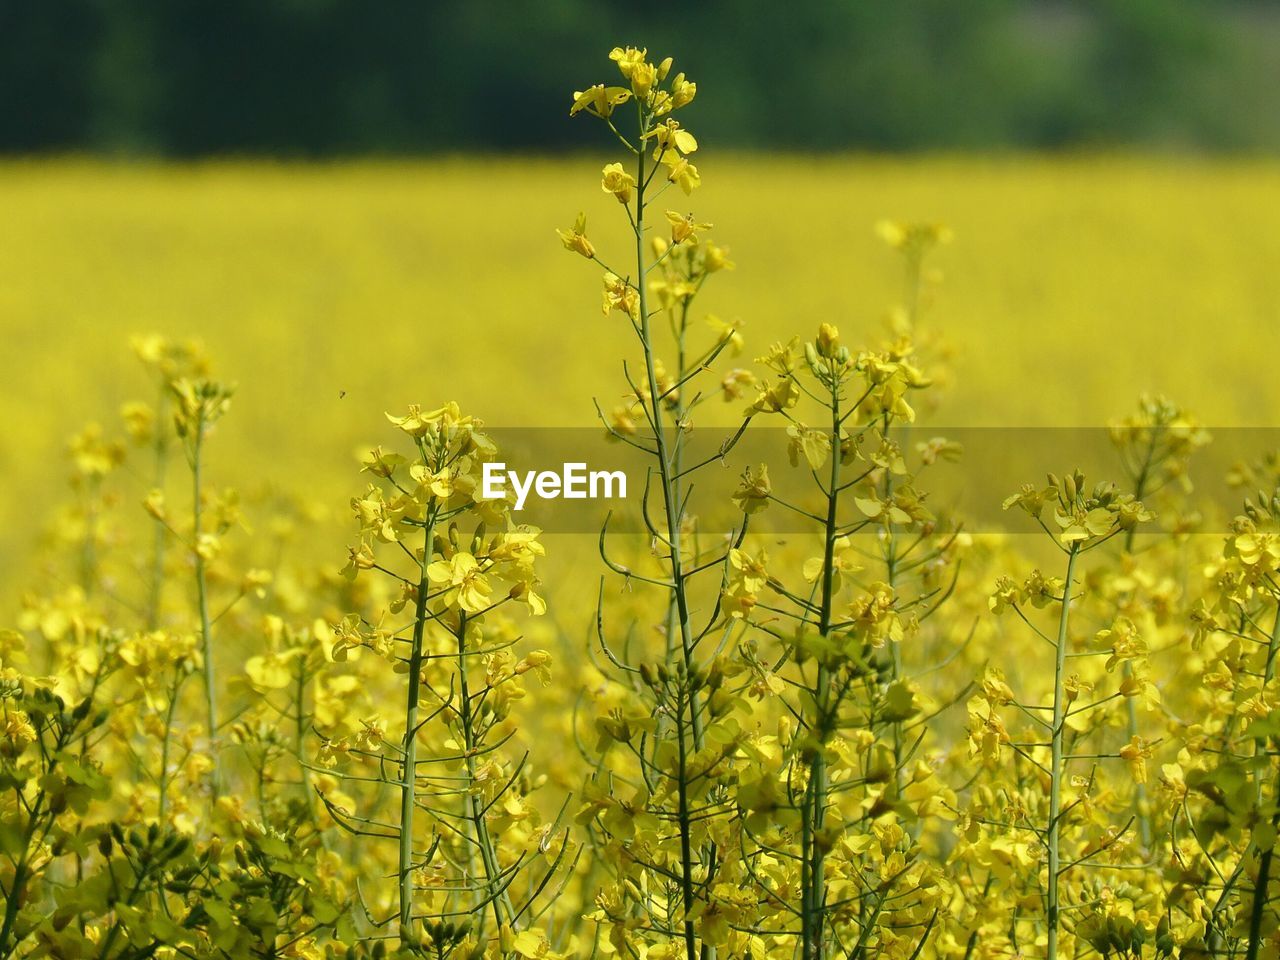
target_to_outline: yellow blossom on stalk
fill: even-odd
[[[723,270],[735,270],[735,263],[728,258],[729,250],[706,241],[702,246],[704,268],[708,274]]]
[[[614,310],[618,310],[626,314],[634,321],[639,320],[639,293],[630,283],[607,271],[603,279],[604,287],[602,309],[603,314],[607,315]]]
[[[586,218],[584,213],[580,213],[577,218],[571,231],[556,230],[567,250],[578,253],[587,259],[594,259],[595,255],[594,247],[585,235],[586,227]]]
[[[295,669],[291,663],[300,654],[300,650],[294,649],[281,652],[276,652],[250,657],[245,664],[245,671],[254,689],[260,692],[284,689],[295,682]]]
[[[138,444],[147,443],[153,439],[156,419],[155,412],[149,405],[139,402],[130,402],[123,405],[121,409],[121,417],[125,424],[125,429],[131,440]]]
[[[772,488],[768,473],[767,465],[762,464],[756,469],[748,467],[744,472],[739,486],[733,495],[733,500],[744,513],[751,514],[758,512],[767,507]]]
[[[627,88],[615,86],[608,87],[603,84],[596,84],[583,91],[574,91],[570,115],[573,116],[584,110],[600,118],[609,118],[615,109],[629,100],[632,94]]]
[[[524,657],[514,666],[514,673],[519,676],[532,670],[542,683],[547,686],[551,681],[550,665],[553,659],[550,653],[544,650],[534,650]]]
[[[432,583],[444,585],[446,589],[443,599],[444,603],[457,606],[468,613],[477,613],[489,607],[492,588],[475,556],[467,552],[459,552],[447,560],[434,561],[427,568],[427,575]]]
[[[767,565],[768,561],[767,554],[762,550],[757,554],[753,555],[744,550],[735,548],[729,551],[730,574],[730,585],[741,587],[749,593],[754,594],[763,589],[768,580]]]
[[[1135,736],[1120,749],[1120,756],[1128,764],[1134,783],[1143,784],[1147,783],[1147,771],[1146,762],[1153,754],[1152,745],[1141,737]]]
[[[636,409],[634,405],[616,405],[610,412],[608,422],[611,438],[617,435],[624,436],[634,436],[638,430],[638,425],[636,417]]]
[[[1115,526],[1114,518],[1111,512],[1100,508],[1089,509],[1078,508],[1068,511],[1058,510],[1055,514],[1055,520],[1062,529],[1059,538],[1064,544],[1107,535]]]
[[[876,224],[876,231],[887,244],[896,249],[915,255],[921,255],[934,246],[951,242],[953,235],[951,230],[944,225],[933,223],[904,223],[888,220],[882,220]]]
[[[691,194],[694,189],[701,185],[701,180],[697,167],[686,158],[677,154],[665,154],[662,159],[662,163],[667,166],[667,178],[669,182],[677,184],[686,195]]]
[[[673,151],[686,155],[696,152],[698,148],[698,143],[695,137],[676,120],[670,119],[654,128],[650,135],[655,142],[654,160],[663,160],[668,153]]]
[[[624,169],[621,163],[614,162],[606,165],[602,171],[601,187],[604,192],[612,194],[622,203],[629,203],[632,197],[632,192],[636,185],[636,179]]]
[[[36,741],[38,734],[25,711],[14,709],[5,709],[0,714],[0,733],[3,737],[3,742],[0,742],[0,756],[15,757]]]
[[[615,63],[624,78],[630,79],[637,67],[644,64],[647,53],[647,48],[615,47],[609,52],[609,59]]]
[[[773,413],[781,412],[794,408],[800,400],[800,389],[792,379],[779,379],[760,390],[756,398],[746,411],[747,416],[760,412]]]
[[[839,592],[844,578],[858,572],[864,568],[857,551],[849,537],[843,536],[834,541],[832,553],[833,592]],[[802,575],[807,582],[814,583],[822,577],[826,569],[824,556],[815,556],[805,560],[802,569]]]
[[[403,468],[407,462],[405,458],[398,454],[386,453],[380,445],[361,455],[362,470],[384,479],[391,477],[397,469]]]
[[[229,410],[235,386],[208,380],[196,380],[182,378],[169,383],[170,390],[177,402],[174,411],[175,429],[180,437],[189,438],[197,429],[206,428],[214,424]]]
[[[69,444],[69,448],[77,473],[82,477],[89,479],[100,479],[112,471],[125,460],[125,447],[117,441],[106,440],[103,436],[102,429],[98,424],[89,424],[85,429],[73,437]]]
[[[411,404],[407,415],[400,417],[387,412],[385,415],[388,421],[406,433],[415,438],[424,436],[437,420],[433,413],[424,413],[418,404]]]
[[[685,75],[682,71],[676,75],[671,84],[672,109],[680,109],[693,101],[696,95],[697,89],[697,84],[686,79]]]
[[[348,562],[342,569],[342,575],[348,579],[354,579],[359,571],[371,569],[376,565],[376,559],[369,544],[362,542],[357,546],[348,548]]]
[[[682,215],[674,211],[667,210],[666,215],[667,219],[671,226],[671,239],[673,244],[680,244],[687,240],[696,241],[698,234],[711,228],[712,224],[696,222],[692,214]]]

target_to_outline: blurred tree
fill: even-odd
[[[87,150],[184,156],[251,153],[310,155],[566,148],[584,145],[582,126],[567,122],[567,95],[585,63],[597,63],[601,80],[611,75],[604,53],[615,42],[643,43],[677,56],[714,100],[699,132],[723,144],[772,149],[923,149],[1172,143],[1206,148],[1273,147],[1280,143],[1280,113],[1256,109],[1277,72],[1261,51],[1280,46],[1280,5],[1254,0],[896,0],[892,3],[863,0],[705,0],[633,37],[643,9],[626,0],[0,0],[0,151]]]

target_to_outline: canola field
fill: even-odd
[[[577,94],[589,115],[634,95],[659,165],[610,169],[616,155],[405,162],[153,165],[65,160],[0,164],[0,331],[5,347],[0,416],[0,658],[0,957],[635,958],[1275,957],[1280,950],[1278,658],[1280,643],[1280,470],[1266,448],[1232,469],[1228,516],[1197,517],[1183,480],[1219,429],[1274,426],[1280,403],[1280,164],[1126,156],[877,158],[720,156],[662,120],[693,93],[630,49],[614,56],[631,86]],[[596,401],[609,429],[651,461],[642,536],[541,533],[475,492],[493,429],[600,426]],[[929,496],[933,476],[966,452],[944,439],[948,428],[1111,428],[1113,473],[1085,478],[1069,462],[993,479],[1007,536]],[[766,462],[729,477],[683,447],[686,424],[734,434],[745,417],[780,438]],[[691,485],[706,486],[741,524],[730,537],[700,528],[685,506]],[[681,193],[691,156],[705,183]]]
[[[7,494],[0,525],[6,572],[59,492],[49,481],[69,432],[87,420],[109,421],[123,399],[146,399],[150,387],[128,351],[128,336],[153,332],[202,339],[226,378],[239,383],[238,422],[221,441],[237,485],[271,479],[341,506],[354,453],[383,411],[452,397],[492,425],[593,425],[592,398],[617,396],[617,358],[626,334],[602,320],[552,231],[585,209],[590,223],[604,222],[614,201],[581,188],[599,162],[569,156],[552,160],[459,159],[422,164],[131,166],[79,162],[6,164],[0,184],[7,225],[0,262],[0,328],[10,360],[0,384],[0,464]],[[707,310],[742,323],[751,352],[824,319],[868,337],[879,333],[900,286],[894,262],[872,228],[883,217],[948,223],[958,239],[935,259],[945,276],[936,323],[956,352],[952,386],[936,419],[947,425],[1104,425],[1144,389],[1171,393],[1210,424],[1273,426],[1280,388],[1264,370],[1280,348],[1279,166],[1267,163],[1128,158],[780,159],[728,157],[695,199],[741,268],[716,290]],[[1257,358],[1257,369],[1241,370],[1241,357]]]

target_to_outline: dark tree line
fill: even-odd
[[[609,79],[608,46],[623,41],[672,51],[704,86],[708,102],[694,119],[700,133],[723,145],[776,149],[915,149],[1153,144],[1210,149],[1267,148],[1280,143],[1280,119],[1266,92],[1280,82],[1280,5],[1254,0],[700,0],[662,6],[610,0],[0,0],[0,152],[91,151],[188,156],[219,154],[326,155],[566,148],[585,144],[582,126],[567,122],[568,95],[587,64]]]

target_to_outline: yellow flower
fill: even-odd
[[[294,683],[294,672],[289,664],[300,654],[300,650],[295,649],[280,653],[271,653],[250,657],[245,664],[245,671],[254,689],[260,692],[283,689]]]
[[[1133,780],[1138,784],[1145,784],[1147,780],[1147,771],[1146,762],[1153,754],[1152,744],[1142,738],[1135,735],[1131,738],[1130,742],[1121,747],[1119,754],[1128,766]]]
[[[799,389],[795,382],[789,378],[775,380],[770,386],[761,390],[751,405],[747,408],[746,415],[751,415],[759,412],[778,413],[795,407],[799,401],[800,395]]]
[[[671,84],[672,109],[679,109],[689,104],[695,98],[697,90],[697,84],[687,80],[682,71],[676,75]]]
[[[656,127],[649,135],[656,141],[654,159],[663,159],[665,155],[672,151],[687,155],[697,151],[698,145],[697,139],[676,120],[670,119]]]
[[[1055,521],[1061,529],[1059,537],[1062,543],[1068,544],[1106,535],[1111,532],[1115,524],[1113,514],[1108,510],[1101,508],[1087,509],[1077,508],[1068,513],[1060,509],[1055,512]]]
[[[403,417],[398,417],[390,413],[385,414],[388,421],[406,433],[415,438],[424,436],[435,422],[435,416],[430,413],[423,413],[419,405],[411,404],[408,409],[408,414]]]
[[[876,232],[889,246],[907,253],[919,255],[935,246],[952,242],[953,232],[945,225],[933,223],[902,223],[889,220],[882,220],[876,224]]]
[[[642,62],[634,65],[630,75],[632,91],[640,99],[647,100],[657,81],[658,70],[652,63]]]
[[[591,114],[601,118],[609,118],[616,107],[630,99],[631,93],[626,88],[617,86],[607,87],[602,84],[596,84],[584,91],[575,91],[573,95],[573,103],[570,110],[570,117],[584,110]]]
[[[610,52],[609,59],[616,63],[621,74],[624,78],[631,79],[636,68],[644,64],[647,53],[647,48],[624,47],[615,47]]]
[[[552,655],[544,650],[536,650],[531,652],[515,665],[514,671],[518,676],[532,670],[544,685],[548,685],[551,681],[550,665],[552,661]]]
[[[729,556],[730,567],[729,580],[731,585],[740,586],[753,595],[763,589],[768,580],[767,563],[767,554],[762,550],[754,556],[743,549],[730,549]]]
[[[639,293],[630,283],[607,271],[603,279],[604,287],[602,311],[606,316],[613,310],[618,310],[628,315],[634,321],[639,319]]]
[[[695,222],[692,214],[684,215],[668,210],[666,216],[671,226],[671,233],[672,243],[677,245],[687,240],[696,240],[698,234],[711,228],[712,224]]]
[[[766,507],[772,490],[767,465],[761,464],[756,472],[749,467],[744,472],[739,486],[731,497],[744,513],[751,514],[761,511]]]
[[[155,414],[151,407],[144,403],[138,402],[130,402],[123,405],[121,409],[121,416],[125,424],[125,430],[133,441],[140,444],[150,441],[154,437]]]
[[[636,184],[635,178],[625,171],[621,163],[614,162],[606,165],[603,169],[601,185],[604,192],[613,194],[622,203],[629,203],[632,195],[632,191]]]
[[[467,613],[478,613],[490,605],[489,597],[492,589],[475,556],[466,552],[459,552],[450,559],[436,561],[428,565],[427,572],[429,580],[433,583],[446,585],[444,603],[455,604]]]
[[[3,735],[5,743],[3,753],[9,756],[16,756],[37,739],[37,733],[26,712],[12,709],[5,711],[3,718]]]
[[[567,250],[578,253],[588,259],[595,259],[595,249],[585,235],[586,223],[585,214],[580,212],[571,231],[556,231]]]
[[[668,168],[668,180],[678,185],[686,195],[691,194],[693,189],[702,184],[697,168],[684,157],[677,154],[668,154],[663,157],[663,162]]]
[[[102,478],[123,462],[125,457],[125,448],[120,442],[104,440],[101,427],[97,424],[89,424],[83,431],[72,438],[69,447],[77,474],[86,478]]]
[[[736,267],[732,260],[728,259],[728,247],[718,247],[713,243],[703,243],[703,270],[710,274],[716,273],[717,270],[731,270]]]

